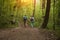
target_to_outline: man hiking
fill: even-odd
[[[30,18],[31,26],[33,29],[34,25],[34,17],[32,16]]]
[[[23,17],[24,25],[24,27],[26,27],[27,21],[27,16],[25,14]]]

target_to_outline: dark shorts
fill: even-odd
[[[26,23],[26,20],[24,18],[24,23]]]

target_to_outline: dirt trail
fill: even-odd
[[[44,29],[40,29],[40,30],[36,28],[29,28],[17,27],[19,28],[14,28],[10,29],[0,30],[0,40],[55,40],[54,35],[52,32],[47,31]]]

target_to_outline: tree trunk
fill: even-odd
[[[42,9],[46,8],[45,7],[45,0],[42,0]]]
[[[45,12],[45,4],[46,0],[42,0],[42,14],[44,18]]]
[[[57,0],[52,1],[54,2],[53,7],[53,30],[55,30],[55,1]]]
[[[34,0],[34,4],[33,15],[34,17],[35,11],[36,0]]]
[[[41,27],[44,28],[46,28],[48,23],[49,18],[50,8],[50,4],[51,0],[47,0],[46,12],[45,15],[44,20]]]
[[[58,10],[57,21],[57,26],[60,27],[60,0],[58,0],[58,3],[57,7],[58,5]]]

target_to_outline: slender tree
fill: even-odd
[[[45,0],[42,0],[42,9],[46,8],[45,7]]]
[[[42,14],[44,15],[45,4],[45,0],[42,0]]]
[[[57,21],[57,25],[60,26],[60,0],[56,0],[58,1],[58,5],[56,6],[58,6],[58,10]]]
[[[34,17],[35,12],[36,0],[34,0],[34,4],[33,15]]]
[[[41,27],[44,28],[46,28],[48,23],[49,18],[50,8],[50,4],[51,0],[47,0],[46,11],[44,18],[44,20]]]
[[[55,30],[55,1],[57,0],[54,0],[53,3],[53,30]]]

